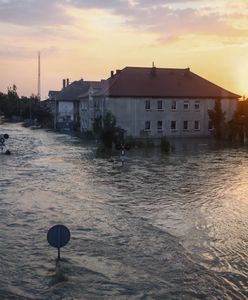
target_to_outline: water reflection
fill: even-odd
[[[8,145],[13,154],[9,156],[0,156],[0,179],[1,185],[0,204],[0,258],[1,262],[0,281],[0,299],[37,299],[143,299],[197,299],[201,298],[218,299],[244,299],[248,296],[247,285],[248,265],[247,254],[248,232],[248,203],[247,198],[248,156],[246,148],[220,148],[205,141],[197,141],[176,143],[172,155],[162,155],[158,149],[134,149],[128,152],[128,159],[122,168],[117,155],[109,157],[96,156],[96,149],[90,145],[69,136],[39,130],[35,132],[17,125],[5,125],[2,129],[10,134]],[[61,223],[69,227],[72,235],[70,243],[64,248],[62,253],[64,260],[59,267],[55,265],[56,252],[46,243],[46,231],[56,223]]]

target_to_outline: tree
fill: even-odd
[[[100,138],[100,139],[106,148],[112,148],[113,143],[116,143],[117,139],[119,135],[123,130],[121,130],[121,128],[116,126],[116,119],[112,113],[111,112],[107,112],[103,119],[100,117],[96,118],[94,123],[93,126],[93,130],[95,135]]]
[[[32,119],[32,120],[36,119],[40,123],[50,124],[53,117],[50,111],[46,109],[42,102],[38,98],[37,96],[33,94],[29,97],[19,97],[17,93],[17,88],[15,84],[11,87],[8,87],[6,94],[0,92],[0,115],[4,115],[5,117],[10,119],[14,116],[19,117],[20,120],[28,119]]]
[[[248,99],[244,99],[244,100],[238,102],[237,108],[231,121],[228,122],[228,131],[229,139],[232,141],[236,140],[241,141],[243,142],[246,138],[248,133]]]
[[[7,94],[5,94],[1,93],[0,98],[0,107],[1,113],[3,113],[5,117],[9,118],[10,117],[14,116],[18,116],[20,112],[20,108],[19,97],[17,93],[17,89],[16,85],[12,85],[14,86],[8,88],[7,90]]]
[[[101,137],[102,129],[102,118],[101,116],[96,118],[95,119],[93,125],[93,131],[96,137],[99,138]]]
[[[218,139],[222,139],[224,135],[225,119],[225,112],[223,112],[220,99],[216,99],[215,102],[214,109],[212,110],[208,110],[208,114],[211,122],[212,122],[214,129],[214,136]]]

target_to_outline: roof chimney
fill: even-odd
[[[63,90],[66,86],[66,81],[67,80],[63,79]]]
[[[116,72],[116,73],[118,76],[121,72],[121,70],[117,69]]]
[[[67,80],[67,85],[65,86],[69,86],[69,78],[67,78],[66,82]]]
[[[185,69],[184,72],[184,76],[189,76],[190,74],[190,68],[189,67]]]
[[[111,71],[111,78],[114,77],[114,71]]]
[[[154,62],[152,62],[152,67],[150,73],[151,76],[154,77],[156,76],[156,68]]]

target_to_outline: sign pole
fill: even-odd
[[[49,244],[53,247],[57,248],[58,251],[58,255],[57,259],[60,260],[61,260],[60,253],[60,249],[68,243],[70,239],[70,232],[68,228],[66,226],[62,225],[55,225],[48,230],[47,236],[47,240]]]

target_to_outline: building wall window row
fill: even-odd
[[[163,100],[155,100],[157,101],[150,100],[146,100],[143,102],[146,110],[152,110],[152,106],[158,110],[156,111],[164,111],[164,109],[169,109],[172,111],[185,111],[183,112],[192,111],[199,112],[201,108],[201,104],[199,100],[192,101],[188,100],[180,101],[175,100],[171,100],[170,102],[165,101],[164,103]],[[94,104],[98,107],[99,107],[99,104]]]

